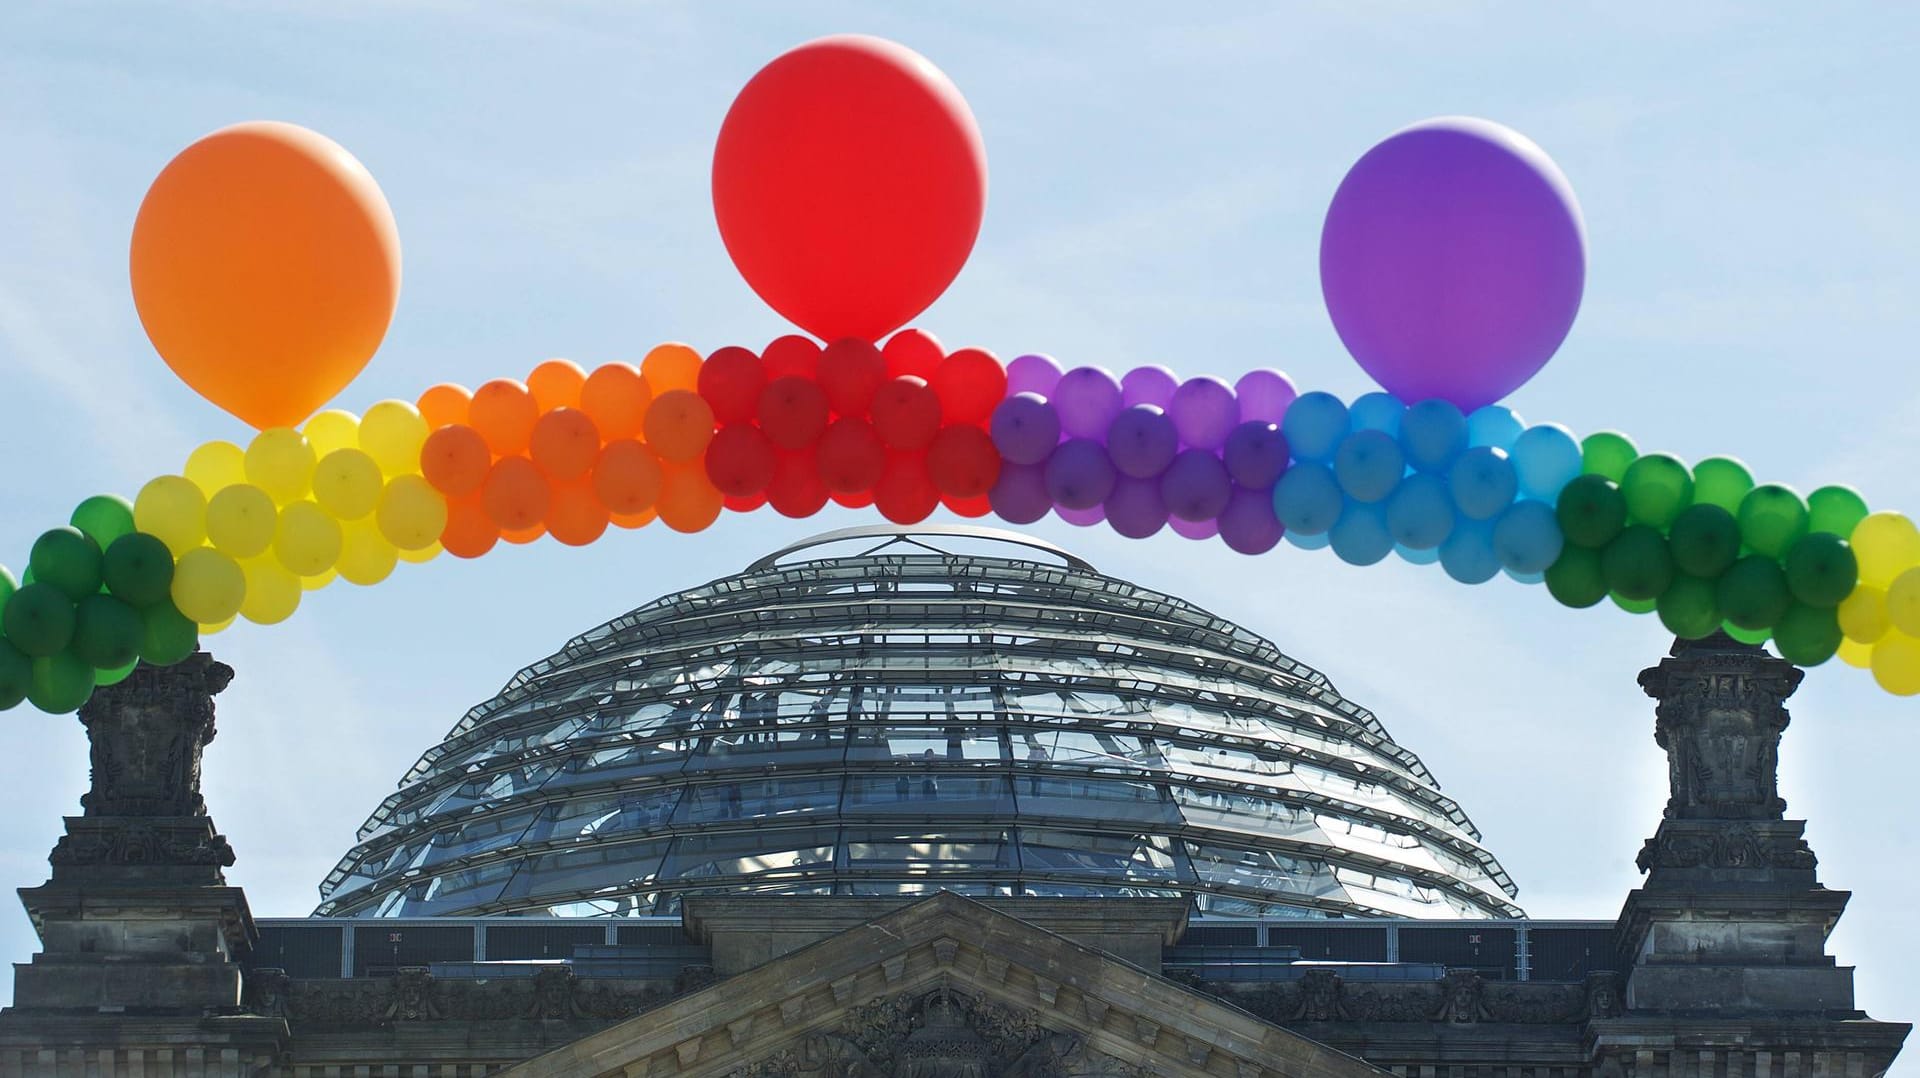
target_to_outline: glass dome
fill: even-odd
[[[763,557],[742,573],[661,598],[579,636],[464,716],[372,814],[322,888],[318,915],[381,917],[524,915],[634,916],[674,913],[686,893],[1078,895],[1188,895],[1209,916],[1520,917],[1513,886],[1467,817],[1370,713],[1343,698],[1326,678],[1255,634],[1181,600],[1100,574],[1078,557],[1029,537],[979,528],[849,528]]]

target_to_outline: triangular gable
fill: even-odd
[[[1385,1072],[1162,977],[956,895],[945,892],[754,968],[510,1069],[511,1078],[1046,1078],[1083,1074],[1135,1078],[1376,1078]],[[938,1028],[958,1021],[964,1025],[943,1041]]]

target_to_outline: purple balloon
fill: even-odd
[[[1176,391],[1168,410],[1176,425],[1183,443],[1186,447],[1217,451],[1239,419],[1239,407],[1232,389],[1219,379],[1207,376],[1201,376],[1186,380]]]
[[[989,501],[994,512],[1003,519],[1013,524],[1028,524],[1039,520],[1052,508],[1053,503],[1046,486],[1044,468],[1039,465],[1009,464],[1002,465],[995,484],[989,492]]]
[[[1115,417],[1106,434],[1107,451],[1116,469],[1125,476],[1146,479],[1158,477],[1172,461],[1179,449],[1179,437],[1174,422],[1156,405],[1142,404],[1125,408]]]
[[[1064,507],[1057,507],[1056,512],[1062,520],[1070,524],[1081,527],[1090,527],[1101,523],[1105,518],[1104,508],[1100,503],[1083,509],[1072,509]]]
[[[996,447],[1007,461],[1017,464],[1038,464],[1045,460],[1059,443],[1060,421],[1055,409],[1036,393],[1023,392],[1003,400],[996,408],[990,422],[990,434]]]
[[[1584,236],[1581,215],[1569,182],[1542,149],[1519,133],[1491,121],[1445,116],[1398,131],[1371,149],[1350,169],[1333,197],[1323,228],[1320,263],[1323,294],[1332,322],[1349,352],[1380,385],[1408,402],[1443,397],[1467,412],[1498,400],[1523,384],[1551,358],[1574,322],[1584,285]]]
[[[1123,406],[1150,404],[1164,409],[1168,407],[1179,384],[1178,378],[1164,366],[1151,365],[1132,369],[1121,378]]]
[[[1025,392],[1037,394],[1044,398],[1052,394],[1062,376],[1061,369],[1052,358],[1042,354],[1027,354],[1012,360],[1007,367],[1007,386],[1006,393],[1008,397]]]
[[[1232,549],[1243,554],[1259,554],[1271,549],[1281,540],[1284,530],[1275,513],[1271,495],[1241,488],[1235,491],[1218,520],[1220,538]]]
[[[1156,533],[1167,524],[1168,515],[1157,483],[1154,479],[1138,478],[1122,475],[1104,503],[1106,519],[1115,532],[1129,538],[1144,538]]]
[[[1224,464],[1236,485],[1247,490],[1268,492],[1285,471],[1290,457],[1290,449],[1277,423],[1270,421],[1249,421],[1238,424],[1227,437],[1223,452]]]
[[[1161,492],[1170,516],[1191,522],[1214,519],[1225,509],[1233,491],[1232,480],[1220,459],[1209,452],[1199,449],[1187,449],[1179,454],[1161,477]]]
[[[1208,540],[1218,534],[1218,521],[1211,519],[1200,521],[1187,521],[1170,515],[1168,522],[1170,529],[1185,538],[1198,541]]]
[[[1298,395],[1296,387],[1284,373],[1269,369],[1256,369],[1242,376],[1233,387],[1239,406],[1239,418],[1244,422],[1258,421],[1279,424],[1283,419],[1287,408]]]
[[[1060,414],[1063,431],[1072,438],[1103,439],[1112,420],[1121,408],[1121,393],[1119,384],[1109,372],[1097,367],[1078,367],[1063,375],[1053,393],[1052,402]]]
[[[1063,509],[1082,510],[1099,506],[1113,489],[1116,473],[1106,451],[1097,443],[1089,439],[1075,438],[1060,444],[1045,463],[1046,488],[1054,503]]]

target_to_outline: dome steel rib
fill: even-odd
[[[1464,813],[1368,711],[1344,699],[1326,678],[1255,634],[1181,600],[1100,574],[1078,557],[1029,537],[973,527],[851,529],[814,538],[758,560],[744,572],[658,599],[582,635],[519,674],[427,751],[359,831],[359,841],[322,883],[318,915],[376,917],[523,915],[634,916],[673,914],[687,893],[1189,895],[1208,916],[1513,917],[1515,889]]]

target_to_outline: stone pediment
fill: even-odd
[[[1354,1057],[1316,1043],[1158,975],[959,896],[942,893],[768,962],[508,1070],[513,1078],[1063,1078],[1077,1076],[1212,1078],[1374,1078],[1385,1073]]]

